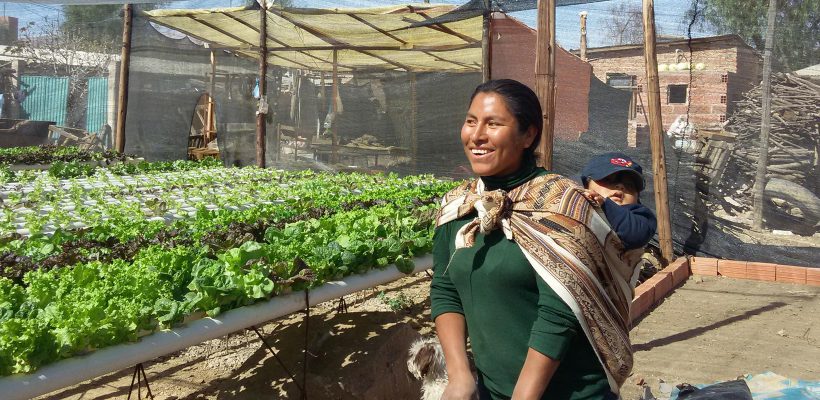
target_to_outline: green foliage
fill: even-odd
[[[212,316],[287,292],[321,285],[328,281],[394,264],[405,273],[413,270],[412,258],[431,252],[434,205],[419,200],[443,195],[454,184],[434,180],[428,176],[404,178],[353,174],[318,174],[311,172],[282,172],[278,179],[268,171],[255,169],[233,170],[249,180],[229,183],[244,186],[256,184],[272,187],[266,198],[290,197],[283,203],[268,204],[242,210],[198,210],[194,220],[174,223],[170,242],[146,240],[131,243],[138,247],[133,258],[71,262],[59,268],[27,270],[19,281],[0,277],[0,375],[31,372],[48,363],[110,345],[136,340],[141,333],[171,326],[202,312]],[[34,259],[56,256],[80,235],[105,240],[119,236],[134,236],[154,228],[165,229],[164,222],[147,223],[109,208],[110,220],[76,235],[58,231],[53,236],[35,235],[29,238],[4,240],[4,250]],[[396,312],[413,304],[403,293],[393,298],[381,297]],[[210,233],[227,229],[227,239],[214,243],[205,240]],[[240,224],[257,224],[258,236],[235,228]],[[174,245],[174,236],[181,235],[203,239]],[[81,251],[99,254],[110,249],[87,247]],[[198,176],[202,179],[218,173],[218,169]],[[84,182],[104,177],[97,174]],[[265,175],[268,180],[251,181]],[[236,204],[247,199],[235,198]]]
[[[775,23],[774,54],[774,66],[776,70],[788,72],[820,63],[820,0],[777,0],[777,19]],[[711,25],[720,34],[737,34],[753,47],[761,52],[765,49],[766,20],[769,0],[699,0],[700,4],[705,6],[702,10],[702,20]]]
[[[384,291],[380,291],[377,297],[381,302],[389,307],[392,311],[396,312],[410,308],[413,304],[412,300],[401,291],[395,296],[388,296]]]

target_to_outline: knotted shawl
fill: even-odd
[[[473,246],[478,232],[486,234],[495,229],[502,229],[507,239],[515,241],[538,275],[556,292],[575,314],[605,371],[611,388],[616,395],[632,369],[633,359],[629,337],[629,307],[632,299],[636,270],[624,260],[625,253],[623,246],[604,218],[582,194],[576,183],[560,175],[550,174],[537,177],[507,192],[502,190],[486,191],[480,179],[463,184],[445,195],[436,222],[437,227],[477,211],[477,217],[459,230],[455,239],[456,249]]]

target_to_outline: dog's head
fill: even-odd
[[[427,338],[420,338],[412,344],[409,350],[409,357],[407,361],[408,369],[413,376],[418,379],[431,380],[446,378],[446,366],[440,343],[436,337],[431,337]]]

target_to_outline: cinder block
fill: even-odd
[[[746,267],[747,271],[746,270],[747,279],[757,280],[762,281],[772,281],[772,282],[776,280],[776,264],[756,262],[748,262]]]
[[[671,273],[673,277],[673,287],[677,287],[681,284],[686,281],[691,274],[689,264],[689,260],[685,257],[680,257],[674,261],[662,271]]]
[[[779,282],[789,283],[806,284],[807,273],[805,267],[788,266],[782,265],[776,265],[776,281]]]
[[[806,284],[814,286],[820,286],[820,268],[806,268]]]
[[[693,275],[704,275],[717,276],[717,266],[718,260],[713,258],[693,257],[690,260],[690,268]]]
[[[718,260],[718,275],[724,276],[732,278],[745,279],[747,278],[747,261],[725,260]]]

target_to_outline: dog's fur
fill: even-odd
[[[422,380],[422,400],[440,400],[448,382],[446,367],[443,351],[439,342],[438,337],[433,337],[421,338],[417,340],[411,345],[407,362],[408,369],[415,378]]]

